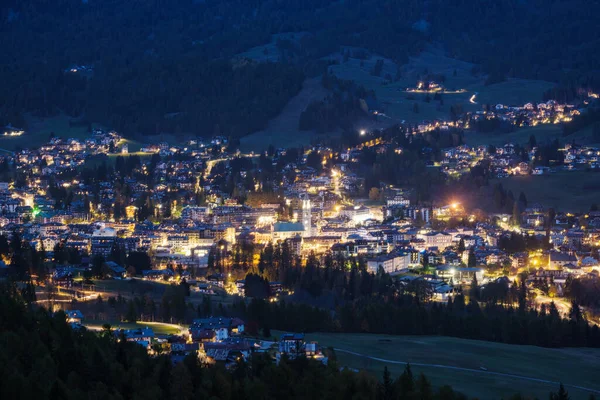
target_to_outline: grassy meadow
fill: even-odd
[[[552,207],[558,210],[577,212],[584,212],[588,211],[591,205],[600,203],[600,174],[592,171],[579,170],[575,171],[566,171],[562,170],[555,173],[538,176],[515,176],[500,180],[494,180],[490,184],[501,183],[504,188],[518,194],[523,191],[527,197],[528,203],[539,203],[545,207]]]
[[[100,330],[104,324],[109,324],[113,330],[120,329],[127,329],[152,328],[155,334],[164,335],[178,334],[182,331],[177,325],[154,322],[145,322],[141,321],[135,322],[107,321],[101,321],[87,320],[82,324],[89,329],[96,330]]]
[[[487,86],[485,84],[485,76],[475,75],[471,72],[476,65],[447,57],[441,51],[431,48],[416,57],[412,57],[408,63],[400,67],[401,75],[397,82],[384,84],[386,73],[395,78],[398,67],[393,61],[373,54],[367,61],[350,58],[347,62],[343,62],[341,53],[329,57],[340,62],[330,67],[330,71],[340,78],[354,80],[367,88],[375,91],[377,97],[386,115],[380,118],[381,122],[396,123],[403,121],[415,123],[425,120],[440,119],[448,119],[451,106],[458,106],[464,111],[474,111],[481,110],[484,104],[522,105],[528,102],[541,101],[543,92],[552,87],[553,83],[533,80],[513,79]],[[407,93],[406,88],[413,87],[426,73],[444,75],[446,79],[443,84],[448,91],[464,89],[464,93],[442,93],[444,105],[434,101],[426,102],[427,93]],[[378,59],[384,59],[382,77],[372,76],[370,72]],[[414,104],[418,105],[419,113],[413,112]],[[474,103],[469,100],[475,94]]]
[[[312,101],[321,100],[326,97],[328,93],[326,89],[322,87],[320,78],[307,78],[303,84],[301,91],[288,102],[280,114],[269,122],[266,128],[241,138],[241,151],[264,151],[271,144],[277,148],[284,147],[305,146],[310,145],[313,140],[317,139],[320,136],[310,131],[300,131],[298,127],[300,115]]]
[[[85,139],[90,136],[86,125],[72,125],[68,122],[72,119],[63,114],[55,116],[44,118],[40,118],[29,115],[27,118],[27,128],[24,134],[20,136],[0,136],[0,149],[11,151],[26,148],[35,148],[40,146],[49,142],[51,132],[58,136],[66,139],[68,138]],[[97,128],[97,124],[92,127]]]
[[[600,382],[597,378],[597,373],[600,369],[600,349],[549,349],[531,346],[522,346],[445,337],[376,335],[372,334],[346,334],[314,333],[306,335],[307,340],[317,340],[321,346],[340,349],[335,353],[341,365],[359,369],[364,369],[381,377],[384,366],[388,366],[394,378],[403,372],[405,365],[401,362],[410,362],[414,374],[423,373],[436,385],[449,384],[455,389],[473,397],[484,399],[496,399],[505,398],[517,392],[529,396],[547,398],[549,392],[558,390],[555,382],[564,382],[573,400],[587,399],[591,392],[573,387],[577,386],[600,391]],[[398,362],[394,363],[366,358],[362,355]],[[353,355],[340,350],[347,350],[361,355]]]

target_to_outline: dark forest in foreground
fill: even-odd
[[[218,365],[210,367],[200,364],[195,356],[187,356],[182,363],[173,364],[168,356],[149,357],[143,347],[117,338],[109,329],[97,334],[83,329],[74,329],[66,322],[64,313],[50,314],[44,309],[25,304],[12,288],[3,287],[0,305],[0,397],[7,399],[170,399],[185,400],[194,398],[229,399],[371,399],[390,400],[395,399],[450,400],[467,399],[464,395],[454,392],[450,386],[433,388],[425,375],[413,376],[409,366],[399,377],[392,377],[385,368],[381,380],[362,372],[358,373],[340,369],[333,352],[328,367],[310,359],[283,360],[276,366],[269,356],[255,354],[246,362],[241,362],[232,370],[227,370]],[[551,399],[561,400],[569,398],[562,385],[557,394],[552,394]],[[511,399],[523,399],[519,394]]]

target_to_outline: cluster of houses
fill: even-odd
[[[587,146],[578,146],[567,144],[564,149],[564,163],[568,169],[575,169],[574,165],[581,167],[587,167],[591,169],[600,169],[600,165],[599,161],[600,157],[600,148]]]
[[[391,187],[382,188],[382,195],[386,200],[384,206],[346,205],[341,203],[337,193],[345,178],[344,165],[335,165],[335,172],[327,176],[316,176],[305,170],[305,177],[286,185],[284,202],[295,211],[291,219],[281,220],[279,204],[241,205],[223,195],[212,198],[206,206],[184,205],[177,220],[165,220],[159,223],[136,222],[126,216],[118,221],[89,221],[40,220],[39,215],[52,208],[50,198],[38,194],[27,197],[0,185],[0,206],[8,213],[36,210],[38,214],[25,225],[3,220],[0,232],[9,236],[16,227],[21,230],[24,239],[51,254],[56,245],[63,244],[90,256],[99,255],[107,257],[116,246],[130,252],[139,251],[152,253],[152,269],[142,272],[144,279],[173,280],[177,272],[183,278],[192,271],[196,273],[208,267],[208,254],[216,249],[226,258],[235,243],[251,243],[258,249],[271,242],[287,242],[291,251],[298,256],[331,254],[346,257],[364,256],[369,271],[376,273],[380,270],[396,275],[408,274],[426,265],[439,266],[437,278],[456,284],[469,282],[469,274],[461,270],[467,262],[468,252],[473,249],[477,267],[502,265],[517,269],[528,265],[522,254],[509,254],[499,249],[499,239],[511,232],[501,225],[481,222],[468,227],[437,230],[430,228],[433,220],[467,216],[465,210],[458,204],[425,207],[410,205],[411,192]],[[599,242],[600,217],[593,212],[584,216],[587,230],[572,227],[582,221],[578,216],[560,213],[555,215],[549,235],[558,253],[579,254],[576,262],[564,267],[575,274],[593,272],[598,260],[585,253],[588,244]],[[523,231],[542,237],[546,235],[548,215],[541,207],[533,205],[523,211],[519,223]],[[58,268],[54,273],[54,280],[67,282],[89,267],[90,257],[84,258],[81,265]],[[107,261],[107,276],[122,278],[127,276],[126,266]],[[447,157],[459,157],[470,152],[463,147],[447,153]],[[510,156],[513,148],[507,145],[497,150],[500,156]],[[466,250],[458,254],[456,249],[461,241]],[[480,147],[474,153],[477,158],[485,152]],[[514,217],[498,215],[499,221]]]
[[[139,345],[145,348],[150,355],[168,354],[174,363],[182,361],[184,357],[190,354],[195,354],[203,362],[209,364],[221,364],[228,368],[234,367],[240,360],[246,360],[254,353],[265,353],[271,355],[277,363],[284,357],[291,359],[302,356],[318,360],[326,364],[327,359],[317,342],[306,342],[304,334],[290,333],[283,333],[278,341],[257,339],[247,335],[244,329],[244,323],[240,318],[217,317],[194,319],[187,333],[183,332],[178,335],[157,334],[151,327],[145,326],[129,329],[116,329],[112,332],[117,340],[125,340]],[[79,329],[85,326],[84,315],[78,310],[70,310],[65,312],[67,321],[75,328]],[[139,325],[145,324],[141,321]]]
[[[443,158],[440,163],[441,171],[448,175],[462,175],[470,172],[471,168],[477,165],[481,165],[482,161],[488,162],[492,175],[497,178],[506,178],[510,176],[541,175],[557,172],[559,168],[535,165],[536,156],[539,148],[534,147],[525,154],[525,162],[523,154],[516,154],[516,146],[512,143],[508,143],[495,149],[494,153],[490,153],[488,146],[480,146],[474,147],[463,145],[444,150]],[[563,170],[600,169],[598,161],[600,157],[600,148],[567,144],[560,151],[564,154],[563,165]]]
[[[168,157],[141,161],[114,171],[127,189],[117,193],[113,182],[106,180],[90,186],[80,175],[66,180],[59,178],[61,172],[80,166],[88,155],[117,152],[123,139],[115,132],[95,131],[90,139],[83,141],[54,138],[38,150],[24,150],[4,159],[23,173],[26,185],[0,181],[0,233],[9,236],[16,230],[21,231],[22,238],[51,257],[57,246],[77,249],[83,255],[80,265],[59,268],[54,273],[54,280],[67,282],[89,266],[94,255],[109,257],[115,248],[151,254],[151,267],[140,273],[144,279],[169,280],[206,271],[211,253],[224,265],[230,259],[235,245],[251,245],[255,256],[269,243],[286,242],[292,254],[301,257],[330,254],[342,257],[365,257],[368,271],[375,273],[381,270],[398,276],[407,275],[424,266],[433,266],[436,272],[430,281],[442,281],[445,285],[466,283],[485,266],[501,266],[516,269],[528,266],[527,258],[519,254],[505,252],[499,248],[500,239],[513,231],[504,224],[472,217],[458,204],[424,206],[412,204],[412,191],[381,184],[376,193],[377,204],[349,200],[365,182],[352,166],[366,146],[380,153],[394,148],[383,139],[366,137],[364,142],[338,153],[326,146],[313,146],[294,160],[281,165],[277,162],[286,158],[287,150],[274,148],[270,162],[282,169],[277,196],[265,201],[241,204],[222,188],[229,179],[239,154],[226,154],[227,139],[216,137],[209,143],[190,142],[187,146],[171,146],[167,143],[145,146],[144,151],[158,153]],[[590,243],[599,243],[600,218],[593,213],[576,216],[557,214],[550,230],[545,229],[550,216],[539,207],[529,207],[520,216],[521,231],[542,237],[549,233],[556,253],[573,255],[577,260],[560,267],[573,273],[592,273],[599,261],[590,251]],[[463,173],[487,158],[496,174],[536,173],[510,143],[490,153],[486,147],[459,146],[445,151],[441,166],[446,173]],[[519,108],[496,107],[495,113],[509,117],[521,113],[566,118],[576,110],[552,102]],[[571,163],[592,162],[599,155],[596,149],[570,146],[564,150]],[[447,220],[453,217],[468,217],[469,227],[433,229],[434,220]],[[129,274],[127,266],[113,262],[105,263],[105,276],[121,279]],[[234,170],[241,180],[252,177],[244,167]],[[210,339],[212,334],[198,326],[194,334]],[[308,164],[316,154],[323,171]],[[60,188],[67,189],[72,197],[60,198]],[[230,328],[225,326],[214,332],[217,338]],[[203,197],[202,206],[196,205],[199,192]],[[499,215],[496,219],[502,221],[515,217]],[[478,270],[464,269],[466,264],[474,264]],[[530,162],[535,155],[535,147],[527,156]],[[257,264],[259,257],[252,257],[247,263]],[[584,216],[586,230],[580,229],[581,220]],[[140,179],[150,174],[154,179]]]
[[[577,108],[573,105],[559,103],[553,100],[541,103],[530,103],[520,106],[509,106],[500,104],[478,111],[465,113],[456,120],[443,120],[423,121],[416,126],[413,133],[423,134],[436,130],[449,130],[453,128],[469,128],[475,123],[487,120],[497,120],[518,127],[536,126],[543,124],[553,124],[568,123],[576,116],[581,114],[585,109]],[[408,88],[406,92],[423,93],[439,93],[448,92],[443,86],[434,82],[419,82],[415,88]],[[461,89],[451,93],[462,93],[466,91]],[[595,99],[593,93],[588,99]]]
[[[467,91],[464,89],[452,90],[448,90],[444,85],[433,80],[428,80],[424,81],[418,81],[415,87],[406,88],[406,92],[411,93],[444,93],[448,92],[453,93],[464,93]]]
[[[470,115],[471,122],[483,119],[499,119],[520,127],[527,126],[535,126],[539,124],[558,124],[564,122],[570,122],[573,117],[580,114],[582,110],[576,109],[574,105],[564,104],[560,104],[553,100],[546,101],[548,102],[538,104],[528,103],[522,106],[507,106],[502,104],[498,104],[489,110],[483,111],[478,111]]]

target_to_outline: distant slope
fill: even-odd
[[[518,129],[513,132],[506,133],[498,132],[490,132],[482,133],[469,130],[465,131],[465,143],[472,146],[487,145],[501,146],[508,143],[511,143],[523,145],[528,143],[530,136],[534,135],[538,144],[545,144],[557,139],[562,143],[575,143],[579,145],[592,145],[596,146],[599,144],[597,139],[593,133],[593,127],[588,127],[583,129],[568,136],[563,136],[563,130],[560,125],[552,124],[546,124],[533,127],[527,127]]]
[[[325,59],[336,60],[340,63],[330,66],[329,70],[339,78],[353,80],[368,89],[374,90],[384,115],[379,117],[379,124],[390,125],[404,121],[416,123],[426,120],[449,119],[451,106],[457,107],[464,112],[481,110],[485,104],[521,105],[530,102],[541,102],[544,91],[554,86],[550,82],[522,79],[511,79],[497,84],[485,85],[486,75],[479,73],[477,65],[449,57],[440,49],[430,47],[417,56],[411,57],[407,63],[399,67],[391,60],[377,54],[370,54],[368,58],[361,60],[351,57],[344,61],[340,53],[335,53]],[[446,89],[452,91],[464,89],[464,93],[442,93],[443,102],[433,101],[433,96],[422,93],[407,93],[405,89],[415,87],[418,81],[430,79],[442,84]],[[378,59],[384,59],[384,64],[381,76],[373,76],[371,72]],[[477,92],[476,104],[472,103],[468,100]],[[440,82],[435,76],[443,77],[444,81]],[[416,104],[419,112],[414,112]]]
[[[308,145],[315,134],[311,132],[299,131],[298,126],[300,115],[310,102],[321,100],[328,95],[328,91],[321,85],[321,79],[318,77],[306,79],[303,84],[301,91],[288,102],[279,115],[270,121],[265,129],[246,136],[241,139],[241,146],[244,151],[259,151],[264,150],[271,144],[276,147]]]
[[[383,128],[402,122],[417,123],[428,120],[449,118],[451,105],[457,107],[464,112],[481,110],[485,104],[521,105],[527,102],[541,102],[543,92],[553,86],[550,82],[532,80],[512,79],[488,86],[484,85],[485,75],[474,73],[477,68],[474,64],[448,57],[439,49],[431,47],[416,57],[411,57],[408,63],[400,66],[392,60],[360,48],[344,47],[342,51],[347,51],[351,54],[346,60],[341,52],[334,52],[322,59],[334,63],[328,67],[329,72],[341,79],[351,80],[364,87],[375,92],[382,113],[377,117],[377,121],[365,120],[363,128]],[[321,99],[327,95],[327,91],[321,86],[319,78],[306,79],[300,93],[291,99],[280,114],[269,122],[267,128],[241,139],[243,150],[261,150],[272,144],[276,146],[308,144],[315,134],[298,130],[299,116],[311,101]],[[415,86],[419,80],[423,80],[429,76],[443,76],[445,80],[443,84],[448,90],[466,89],[464,93],[446,93],[442,95],[444,103],[431,100],[426,102],[427,93],[407,93],[406,88]],[[279,38],[298,40],[300,34],[273,35],[272,41],[239,54],[238,57],[250,58],[260,62],[272,62],[277,56],[277,49],[274,43]],[[371,72],[378,60],[384,60],[381,76],[374,76]],[[354,58],[361,51],[368,56],[364,59]],[[472,103],[468,100],[477,92],[477,103]],[[499,141],[507,140],[507,137],[494,137]],[[419,111],[414,112],[415,104]],[[516,132],[512,137],[521,135]]]
[[[588,171],[583,170],[571,171],[559,170],[555,173],[550,173],[540,176],[516,176],[503,179],[490,180],[490,187],[498,183],[502,184],[503,188],[516,194],[522,192],[526,195],[528,202],[540,204],[546,208],[553,208],[557,210],[572,212],[587,212],[593,204],[598,205],[600,197],[600,174],[592,170]]]
[[[307,340],[314,340],[324,347],[330,346],[339,349],[336,353],[340,365],[369,371],[380,376],[386,365],[394,378],[402,373],[405,367],[404,362],[410,362],[413,374],[425,373],[435,386],[451,381],[453,388],[469,396],[484,399],[494,399],[507,398],[517,393],[527,396],[546,398],[549,392],[558,390],[558,382],[564,382],[573,400],[587,399],[590,393],[574,386],[588,388],[596,394],[600,392],[600,386],[595,373],[600,367],[600,349],[550,349],[531,346],[522,346],[446,337],[378,335],[374,334],[348,334],[314,333],[307,335]]]
[[[234,58],[246,58],[260,62],[277,62],[281,61],[281,53],[277,46],[277,41],[282,40],[289,41],[296,44],[306,33],[302,32],[290,32],[288,33],[281,33],[272,35],[271,41],[265,44],[253,47],[233,57]]]
[[[302,79],[289,69],[298,69],[310,77],[321,73],[322,59],[346,46],[360,47],[400,64],[428,49],[428,44],[437,43],[452,57],[479,64],[482,71],[500,81],[506,76],[561,82],[570,93],[582,88],[598,88],[597,71],[600,64],[597,31],[600,2],[585,0],[507,0],[503,1],[385,0],[263,0],[259,2],[243,0],[174,0],[165,8],[165,0],[114,0],[92,1],[64,0],[3,0],[0,4],[0,77],[5,95],[0,97],[0,123],[23,127],[25,112],[41,116],[54,116],[62,112],[69,116],[97,122],[126,134],[172,133],[211,136],[216,132],[237,137],[262,128],[298,90]],[[377,94],[381,101],[386,102],[392,118],[416,121],[446,114],[451,102],[465,103],[461,96],[445,99],[443,107],[398,96],[397,87],[388,85]],[[277,35],[288,32],[308,32],[299,40],[284,40],[278,50],[285,53],[285,63],[262,67],[267,77],[247,67],[229,71],[219,62],[243,54],[254,59],[276,60],[273,49]],[[442,59],[439,68],[465,70],[458,62]],[[75,65],[90,68],[94,73],[70,72]],[[423,103],[412,116],[415,101]],[[423,64],[432,65],[433,61],[424,59]]]

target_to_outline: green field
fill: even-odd
[[[506,80],[508,81],[486,86],[482,86],[478,87],[476,100],[478,104],[489,104],[493,105],[497,104],[510,105],[523,105],[529,102],[541,102],[543,93],[551,88],[555,85],[550,82],[535,80],[513,79]],[[472,88],[477,90],[477,87]]]
[[[168,282],[153,281],[136,278],[131,280],[94,280],[95,287],[95,291],[105,299],[109,297],[115,297],[120,295],[126,298],[150,296],[154,301],[160,302],[164,293],[172,283]],[[214,306],[220,303],[226,306],[230,306],[236,300],[235,296],[226,294],[222,288],[214,287],[215,294],[210,296]],[[203,302],[204,294],[197,292],[192,292],[189,298],[187,298],[187,302],[195,306]]]
[[[20,148],[31,148],[38,147],[49,142],[52,131],[58,137],[66,138],[87,139],[90,135],[86,126],[80,125],[70,126],[69,121],[72,119],[65,115],[57,115],[57,116],[45,118],[39,118],[31,116],[27,116],[27,128],[23,136],[9,137],[0,136],[0,148],[3,149],[13,151]],[[93,128],[99,127],[93,123]]]
[[[145,294],[156,298],[161,298],[169,283],[156,282],[138,279],[126,280],[114,280],[108,279],[106,280],[94,280],[95,290],[104,296],[116,296],[120,294],[125,297],[134,296],[143,297]]]
[[[386,73],[394,77],[398,66],[390,60],[377,55],[372,55],[368,60],[361,60],[351,58],[346,62],[331,66],[330,70],[338,77],[342,79],[353,80],[366,88],[374,91],[378,101],[384,112],[383,116],[378,117],[380,124],[390,125],[404,121],[415,123],[425,120],[448,118],[450,106],[460,104],[464,111],[475,111],[480,107],[469,103],[470,92],[454,94],[443,94],[444,105],[440,106],[437,101],[424,102],[428,94],[404,92],[409,87],[414,87],[418,80],[418,75],[426,68],[431,72],[444,73],[439,60],[426,60],[431,63],[427,67],[421,65],[421,58],[411,59],[410,63],[402,67],[402,77],[396,82],[384,84]],[[447,75],[447,81],[445,85],[449,89],[456,89],[465,88],[466,83],[472,84],[477,82],[468,78],[468,73],[462,62],[457,62],[457,77],[452,77],[453,69]],[[371,75],[371,71],[378,59],[384,59],[384,65],[381,77]],[[413,110],[414,104],[418,104],[419,112],[415,114]],[[335,54],[334,58],[341,60],[341,54]],[[433,99],[433,94],[428,96]]]
[[[342,79],[352,80],[366,88],[374,91],[383,113],[378,116],[376,122],[363,120],[364,128],[382,128],[402,122],[417,123],[425,120],[448,119],[450,115],[450,106],[457,106],[463,112],[474,112],[482,109],[484,104],[522,105],[528,102],[536,102],[541,101],[543,93],[553,86],[548,82],[531,80],[511,79],[501,83],[485,86],[485,76],[472,74],[474,64],[446,57],[439,49],[429,49],[416,57],[412,57],[407,64],[400,67],[401,75],[398,81],[391,83],[386,83],[385,75],[395,77],[399,66],[391,60],[373,53],[368,59],[362,60],[351,58],[344,62],[342,53],[336,52],[322,59],[337,62],[329,67],[330,72]],[[311,101],[322,99],[328,93],[321,87],[319,78],[308,78],[300,93],[291,99],[279,115],[270,121],[266,129],[241,138],[242,151],[261,151],[271,144],[278,147],[308,145],[319,136],[309,132],[302,132],[298,130],[299,115]],[[415,86],[418,80],[424,78],[425,72],[433,74],[443,74],[446,78],[444,85],[448,91],[464,89],[462,93],[442,93],[443,105],[436,101],[424,101],[428,95],[433,100],[433,94],[415,93],[407,93],[405,89]],[[273,42],[253,48],[239,55],[259,61],[271,61],[277,51]],[[374,76],[370,73],[378,59],[384,59],[384,64],[381,76]],[[494,139],[500,144],[507,140],[499,137]],[[414,104],[418,105],[418,113],[414,112]],[[475,104],[469,100],[475,94]]]
[[[289,101],[279,115],[271,120],[265,129],[251,134],[241,138],[241,150],[245,152],[248,151],[265,151],[270,144],[277,148],[282,147],[306,146],[310,144],[314,140],[320,136],[310,131],[300,131],[298,128],[300,115],[313,100],[321,100],[326,97],[327,93],[326,89],[322,87],[320,78],[310,78],[306,79],[300,92]]]
[[[385,112],[385,116],[380,118],[380,122],[397,123],[404,120],[412,123],[435,119],[448,119],[450,106],[460,106],[463,112],[481,110],[484,104],[522,105],[528,102],[540,102],[544,92],[554,85],[545,81],[510,79],[505,82],[484,86],[485,76],[476,76],[472,74],[473,64],[446,57],[440,50],[430,49],[411,59],[407,64],[401,67],[401,78],[396,82],[384,85],[385,75],[395,76],[397,67],[392,61],[376,55],[362,61],[350,58],[347,62],[343,62],[341,54],[335,54],[330,57],[341,62],[337,65],[333,65],[329,68],[337,77],[353,80],[367,88],[375,91],[377,98]],[[425,71],[435,74],[443,74],[446,79],[443,85],[449,90],[466,89],[465,93],[442,93],[444,104],[440,105],[436,101],[425,102],[426,94],[405,92],[406,88],[415,86],[418,80],[424,76]],[[385,59],[382,77],[371,76],[370,72],[378,59]],[[419,112],[415,113],[413,109],[414,104],[418,104]],[[470,102],[471,96],[475,94],[475,104]]]
[[[575,171],[566,171],[562,170],[552,174],[547,174],[539,176],[515,176],[500,180],[495,180],[490,182],[491,186],[500,182],[506,190],[510,190],[517,195],[523,190],[529,203],[539,203],[546,207],[553,207],[557,210],[575,212],[587,212],[592,204],[600,204],[600,174],[581,170]]]
[[[178,334],[181,332],[181,328],[177,325],[154,322],[147,322],[139,321],[134,323],[115,321],[101,321],[87,320],[82,324],[92,330],[100,330],[104,324],[110,324],[113,330],[120,329],[132,329],[145,328],[147,327],[152,328],[155,334],[162,335]]]
[[[543,144],[558,139],[560,143],[569,143],[574,141],[578,144],[589,145],[597,144],[592,133],[592,128],[591,126],[566,137],[563,135],[561,126],[556,124],[546,124],[530,127],[520,128],[513,132],[505,133],[498,132],[482,133],[471,131],[465,131],[465,143],[472,146],[487,145],[501,146],[507,143],[524,144],[528,143],[530,136],[534,135],[538,144]]]
[[[600,381],[597,376],[600,366],[600,349],[549,349],[531,346],[522,346],[444,337],[416,336],[400,336],[361,334],[337,334],[315,333],[306,335],[307,340],[316,340],[321,346],[337,348],[336,355],[341,365],[359,369],[364,369],[380,377],[386,364],[395,379],[406,368],[402,362],[410,362],[414,373],[424,373],[435,385],[450,384],[454,389],[473,397],[484,399],[498,399],[509,396],[517,392],[525,395],[547,398],[549,392],[558,390],[556,382],[561,381],[566,385],[572,399],[588,399],[589,391],[575,388],[574,385],[600,392]],[[380,361],[367,358],[362,355],[378,358],[387,361]],[[347,350],[361,355],[351,355],[340,350]],[[533,378],[530,381],[521,377]]]
[[[528,143],[530,136],[535,135],[537,143],[540,144],[557,139],[563,143],[562,129],[559,125],[549,124],[532,127],[520,128],[513,132],[505,133],[496,132],[482,133],[471,131],[465,131],[465,143],[472,146],[487,145],[501,146],[507,143],[521,144],[522,145]]]
[[[285,32],[283,33],[273,34],[270,42],[268,43],[251,48],[244,52],[239,54],[234,58],[246,58],[261,62],[276,62],[280,60],[280,55],[276,45],[278,40],[288,40],[292,42],[296,42],[306,35],[306,33],[300,32]]]
[[[138,141],[128,139],[124,139],[119,142],[119,146],[121,146],[125,144],[127,144],[129,153],[134,154],[139,153],[142,146],[142,145],[143,144]],[[144,154],[146,153],[141,153]]]

